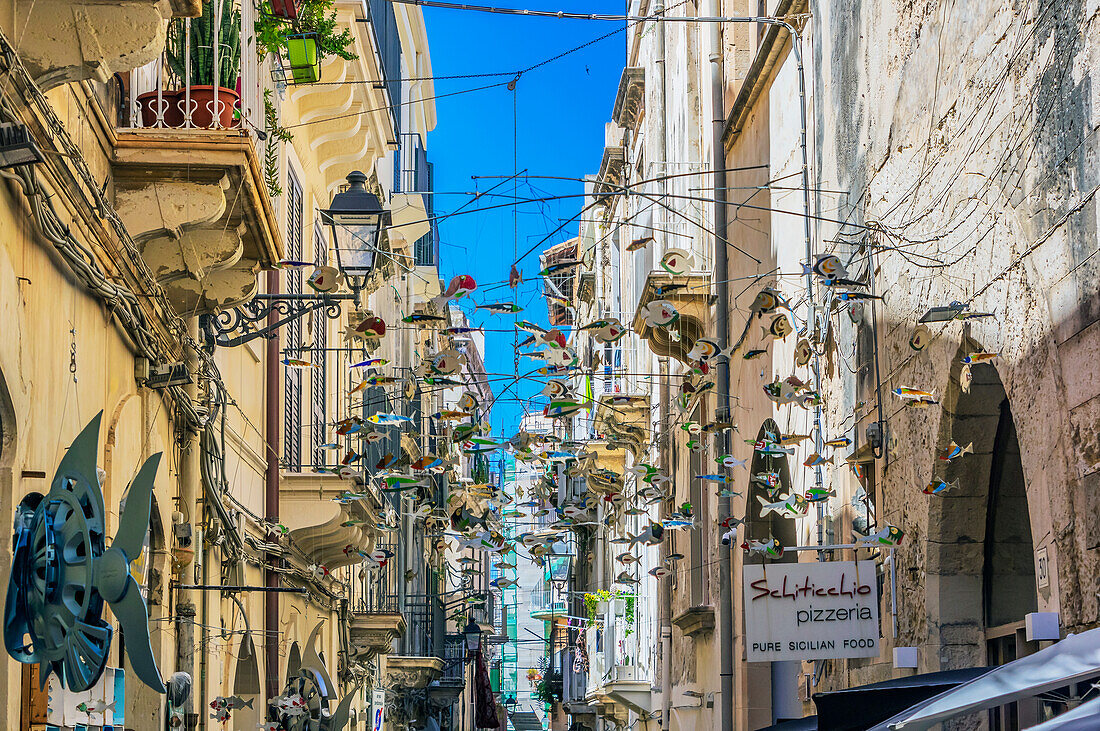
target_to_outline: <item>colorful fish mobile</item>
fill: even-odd
[[[580,328],[582,330],[587,330],[591,331],[592,337],[602,343],[607,344],[616,342],[622,338],[626,333],[626,329],[622,324],[618,318],[608,318],[594,321]]]
[[[452,410],[442,410],[432,414],[431,418],[441,421],[460,421],[467,418],[472,418],[472,414],[468,411]]]
[[[439,296],[432,298],[432,304],[440,308],[449,301],[460,299],[468,295],[477,289],[477,284],[473,277],[467,274],[460,274],[451,279],[448,286]]]
[[[411,324],[420,323],[441,322],[445,322],[447,318],[443,316],[424,312],[415,312],[402,318],[402,322]]]
[[[763,337],[767,338],[769,337],[782,340],[786,338],[794,329],[790,320],[786,315],[780,314],[775,316],[767,327],[762,327]]]
[[[814,353],[811,343],[808,339],[804,338],[798,341],[795,348],[795,365],[799,367],[803,367],[809,364],[813,357]]]
[[[931,495],[940,495],[949,491],[959,488],[959,480],[957,479],[949,483],[944,480],[933,480],[924,488],[923,493]]]
[[[925,408],[939,403],[935,396],[934,391],[931,392],[911,387],[902,386],[892,390],[892,393],[905,401],[907,406],[914,408]]]
[[[282,359],[281,363],[288,368],[292,368],[301,369],[314,367],[316,368],[320,368],[320,364],[315,364],[308,360],[289,357]]]
[[[322,293],[330,293],[338,289],[343,279],[343,273],[338,269],[333,266],[322,265],[317,267],[306,280],[306,284],[315,291]]]
[[[515,264],[511,266],[508,283],[510,288],[514,289],[519,285],[523,283],[523,278],[522,273]]]
[[[808,501],[804,496],[797,493],[792,493],[785,498],[779,501],[770,503],[761,496],[757,496],[761,506],[760,518],[763,518],[772,513],[788,518],[797,517],[805,515],[808,509]]]
[[[367,420],[375,424],[387,426],[398,426],[404,423],[411,423],[412,419],[407,416],[389,413],[377,413],[367,417]]]
[[[804,496],[807,501],[811,503],[822,502],[837,496],[836,490],[832,488],[828,489],[819,487],[813,487],[806,490]]]
[[[678,320],[680,314],[673,305],[666,300],[655,300],[643,306],[639,311],[642,316],[645,323],[648,327],[668,327]]]
[[[592,401],[579,401],[568,399],[553,400],[544,409],[544,416],[551,418],[567,418],[582,410],[592,406]]]
[[[475,306],[475,310],[485,310],[493,314],[510,314],[522,311],[524,308],[514,303],[506,302],[501,302],[497,303],[489,303]]]
[[[316,265],[312,262],[289,259],[282,259],[274,265],[274,268],[282,270],[296,269]]]
[[[754,540],[750,540],[742,544],[741,547],[748,555],[756,555],[767,558],[781,558],[784,553],[784,548],[780,542],[773,537],[765,541]]]
[[[905,534],[899,527],[888,525],[875,533],[857,539],[856,543],[859,547],[882,546],[899,546],[903,539]]]
[[[824,255],[819,257],[812,265],[803,264],[803,274],[814,274],[824,279],[831,280],[835,280],[849,277],[848,273],[844,265],[838,256],[834,255]]]
[[[939,454],[939,459],[943,461],[950,461],[969,453],[973,454],[973,444],[972,442],[963,447],[960,446],[952,440],[947,447]]]
[[[428,363],[428,367],[431,373],[446,376],[453,375],[461,371],[467,362],[466,356],[455,349],[449,349],[434,355]]]
[[[695,263],[693,255],[685,250],[674,248],[669,248],[662,256],[659,262],[659,266],[667,272],[674,275],[682,275],[691,271]]]
[[[776,290],[769,287],[764,287],[755,297],[749,308],[751,313],[758,316],[762,316],[773,312],[780,307],[790,309],[786,299]]]
[[[381,318],[369,313],[357,322],[349,323],[345,330],[345,339],[377,340],[385,336],[386,330],[386,324]]]
[[[823,442],[823,446],[836,449],[841,448],[847,448],[852,442],[851,438],[843,437],[836,438]]]
[[[368,368],[378,368],[389,364],[388,360],[381,358],[372,358],[355,363],[348,367],[353,368],[361,367]]]
[[[582,259],[564,259],[548,264],[544,269],[539,272],[539,276],[549,276],[557,272],[574,267],[582,264]]]
[[[922,351],[932,339],[932,334],[929,328],[923,324],[918,324],[914,329],[909,338],[909,347],[916,352]]]

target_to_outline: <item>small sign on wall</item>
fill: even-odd
[[[382,731],[384,726],[385,718],[385,704],[386,692],[384,688],[374,688],[372,691],[372,717],[370,727],[371,731]]]
[[[1036,550],[1036,575],[1037,589],[1041,592],[1049,588],[1050,582],[1050,564],[1048,554],[1048,550],[1045,545]]]
[[[872,657],[879,656],[879,605],[875,563],[871,561],[744,565],[743,572],[747,661],[754,662]]]

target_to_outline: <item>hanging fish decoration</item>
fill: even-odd
[[[826,464],[832,464],[833,460],[832,456],[826,459],[815,451],[813,454],[809,455],[803,463],[804,467],[814,467]]]
[[[774,317],[768,327],[762,327],[764,337],[769,337],[776,338],[781,340],[786,338],[793,330],[793,326],[787,316],[781,314]]]
[[[305,359],[289,358],[290,357],[282,359],[281,363],[288,368],[296,368],[301,369],[313,367],[320,368],[320,364],[315,364]]]
[[[551,418],[563,418],[571,416],[581,410],[592,407],[592,402],[588,401],[563,400],[551,401],[549,405],[544,409],[544,415]]]
[[[466,411],[452,410],[445,409],[431,415],[431,418],[442,421],[460,421],[467,418],[471,418],[472,414]]]
[[[838,256],[834,255],[824,255],[819,257],[812,266],[803,263],[803,274],[808,274],[813,273],[827,280],[834,280],[848,278],[848,272]]]
[[[524,308],[514,303],[506,302],[492,303],[475,306],[475,310],[485,310],[493,314],[510,314],[522,311]]]
[[[768,351],[765,349],[750,349],[741,357],[745,360],[753,360],[767,354]]]
[[[891,525],[887,525],[879,531],[864,537],[858,538],[856,542],[857,546],[864,547],[877,545],[890,546],[898,546],[902,541],[905,534],[900,528]]]
[[[608,318],[595,321],[580,328],[582,330],[592,330],[592,337],[602,343],[608,344],[616,342],[622,338],[627,331],[618,318]]]
[[[313,266],[314,262],[310,262],[288,259],[282,259],[274,265],[274,268],[283,270],[303,268],[309,266]]]
[[[455,327],[445,328],[442,332],[447,335],[458,335],[476,332],[480,332],[484,329],[482,328],[463,326],[457,326]]]
[[[562,368],[568,368],[573,367],[579,364],[579,360],[575,352],[571,349],[562,347],[564,348],[552,348],[546,352],[546,361],[549,367]]]
[[[388,360],[381,358],[372,358],[355,363],[349,366],[349,368],[363,367],[370,368],[381,367],[390,364]]]
[[[808,434],[784,434],[780,436],[779,443],[784,446],[791,446],[799,444],[812,436]]]
[[[670,274],[677,275],[682,275],[690,272],[695,263],[692,254],[681,249],[673,248],[669,248],[662,256],[659,263],[660,267]]]
[[[824,447],[837,448],[846,448],[852,443],[851,439],[845,436],[826,441],[823,444]]]
[[[345,339],[376,340],[382,338],[386,332],[386,326],[384,321],[379,317],[368,314],[357,322],[349,323],[345,329]]]
[[[407,323],[445,322],[447,318],[443,316],[421,312],[415,312],[402,318],[402,322]]]
[[[334,291],[339,287],[343,277],[342,271],[334,267],[325,265],[321,265],[316,267],[307,279],[306,284],[315,291],[323,293],[330,293]]]
[[[957,489],[959,486],[959,480],[957,479],[949,483],[943,480],[936,481],[936,480],[931,481],[924,489],[923,492],[930,495],[940,495],[951,490]]]
[[[466,356],[455,349],[448,349],[437,354],[432,357],[429,364],[429,368],[433,374],[448,375],[452,375],[461,371],[467,362]]]
[[[688,284],[678,283],[674,283],[670,284],[662,285],[654,287],[654,291],[657,297],[664,297],[675,292],[688,287]]]
[[[515,264],[511,266],[508,283],[510,288],[514,289],[519,285],[523,283],[523,278],[522,273]]]
[[[557,272],[580,265],[583,261],[580,259],[564,259],[548,264],[544,269],[539,272],[539,276],[549,276]]]
[[[813,487],[806,490],[804,497],[809,503],[823,502],[831,498],[835,498],[837,495],[835,488],[826,489],[817,487]]]
[[[999,353],[991,352],[974,352],[964,357],[961,362],[967,365],[971,365],[981,363],[985,363],[999,357]]]
[[[783,307],[789,309],[787,302],[777,291],[771,288],[765,287],[756,296],[754,300],[750,305],[750,312],[756,315],[761,316],[769,314],[778,308]]]
[[[794,358],[796,366],[803,367],[809,364],[813,356],[813,349],[809,339],[803,338],[796,343]]]
[[[785,498],[777,502],[770,503],[760,495],[756,496],[761,505],[760,517],[763,518],[772,513],[780,515],[781,517],[790,518],[799,517],[805,515],[808,510],[808,502],[805,497],[797,493],[792,493]]]
[[[679,314],[675,307],[669,302],[665,300],[657,300],[647,304],[640,309],[645,324],[650,327],[666,327],[672,324],[679,318]]]
[[[914,329],[909,338],[909,347],[916,352],[922,351],[932,339],[932,334],[929,328],[923,324],[918,324]]]
[[[452,278],[447,288],[441,295],[446,299],[460,299],[468,295],[477,289],[477,284],[473,277],[467,274],[460,274]]]
[[[969,453],[973,454],[973,444],[972,442],[962,448],[952,440],[947,447],[939,454],[939,459],[943,461],[950,461]]]
[[[750,540],[742,544],[741,548],[750,555],[759,555],[768,558],[781,558],[784,553],[784,548],[776,538],[770,538],[766,541]]]
[[[389,413],[377,413],[367,417],[367,421],[380,425],[392,426],[404,423],[411,423],[412,419],[407,416]]]

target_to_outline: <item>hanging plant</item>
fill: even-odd
[[[279,124],[278,114],[272,98],[272,90],[264,89],[264,112],[265,130],[267,137],[264,152],[264,179],[270,196],[274,198],[282,195],[279,160],[279,147],[281,142],[290,142],[294,136],[286,129]]]
[[[297,10],[299,18],[291,23],[273,15],[270,0],[265,0],[261,3],[259,17],[255,24],[256,47],[261,61],[269,54],[277,54],[286,58],[290,54],[315,54],[317,65],[326,57],[335,56],[349,61],[359,58],[350,48],[355,41],[349,28],[340,28],[333,0],[300,0]],[[302,42],[307,38],[313,39],[314,43]]]

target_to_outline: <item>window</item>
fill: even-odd
[[[286,469],[299,469],[301,464],[301,424],[302,418],[301,401],[303,374],[301,369],[284,369],[284,461]],[[293,260],[302,260],[302,234],[303,202],[301,186],[293,172],[288,171],[287,200],[287,256]],[[301,320],[293,319],[286,325],[284,351],[291,357],[300,357],[299,353],[302,343]],[[287,271],[287,291],[291,294],[300,294],[302,290],[302,273],[295,268]]]
[[[316,311],[313,316],[313,343],[316,368],[311,369],[312,389],[310,427],[313,466],[325,466],[325,451],[321,447],[326,441],[326,386],[327,364],[327,330],[328,318],[320,311]],[[319,265],[327,264],[327,244],[323,228],[318,220],[314,227],[314,262]]]

